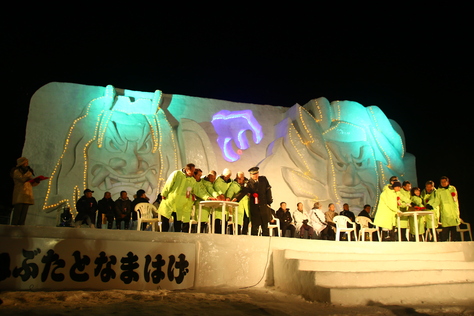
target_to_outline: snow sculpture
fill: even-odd
[[[268,156],[261,165],[263,171],[274,170],[276,165],[280,166],[279,181],[287,184],[274,189],[281,194],[290,189],[296,197],[327,203],[335,203],[340,208],[344,203],[348,203],[352,210],[360,211],[365,204],[376,206],[381,189],[392,175],[396,175],[402,180],[407,179],[416,184],[415,161],[414,156],[405,152],[403,132],[395,122],[388,119],[377,106],[365,107],[358,103],[350,101],[338,101],[330,103],[324,97],[311,101],[303,107],[296,105],[288,111],[285,119],[277,125],[277,138],[269,148]]]
[[[95,198],[100,199],[107,190],[115,200],[123,189],[131,196],[139,189],[144,189],[152,201],[156,198],[169,174],[190,161],[206,173],[213,169],[219,172],[225,168],[246,173],[249,168],[259,164],[262,173],[269,179],[275,198],[273,209],[283,200],[291,207],[300,201],[309,209],[315,201],[336,203],[338,209],[347,202],[354,211],[366,204],[375,205],[381,189],[391,175],[396,175],[402,180],[407,179],[416,185],[415,161],[413,156],[405,152],[403,131],[396,123],[388,119],[377,106],[365,107],[352,101],[337,101],[330,103],[324,98],[314,99],[304,106],[297,104],[290,108],[242,103],[165,94],[158,90],[152,93],[119,89],[111,86],[100,87],[63,83],[51,83],[37,90],[31,101],[23,155],[29,157],[34,170],[51,178],[47,185],[37,187],[35,206],[31,209],[27,224],[52,225],[59,223],[59,215],[63,207],[73,207],[85,188],[93,189]]]

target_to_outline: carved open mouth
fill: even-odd
[[[146,194],[151,196],[154,190],[157,186],[158,171],[154,167],[150,167],[144,171],[140,173],[129,175],[119,175],[111,168],[105,165],[96,165],[91,169],[92,177],[91,185],[98,188],[103,191],[108,191],[114,194],[124,190],[133,192],[141,189],[145,190]]]
[[[338,191],[341,199],[343,203],[348,203],[350,207],[355,210],[362,209],[365,204],[371,204],[371,195],[367,188],[356,188],[340,187]]]

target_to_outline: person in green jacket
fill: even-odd
[[[396,176],[391,176],[389,180],[389,183],[384,186],[382,190],[383,191],[388,190],[386,189],[391,189],[393,184],[393,183],[398,182],[399,182],[398,177]]]
[[[413,187],[410,191],[410,197],[412,206],[421,210],[425,209],[422,197],[421,196],[421,189],[418,187]],[[418,227],[419,237],[418,235],[419,240],[422,240],[422,235],[424,234],[428,215],[424,215],[426,216],[418,216]],[[414,225],[415,225],[414,221],[414,217],[410,217],[409,223],[412,234],[415,230]]]
[[[390,231],[390,237],[384,240],[394,240],[395,238],[394,226],[396,225],[396,216],[399,211],[400,213],[399,206],[400,201],[397,193],[401,188],[401,183],[397,181],[392,183],[391,188],[388,188],[383,191],[380,196],[376,214],[375,216],[374,223],[377,226]]]
[[[216,180],[214,183],[214,189],[219,195],[218,199],[223,200],[230,201],[230,197],[227,194],[227,192],[232,183],[231,177],[232,173],[230,169],[225,168],[220,176],[216,178]],[[226,213],[226,218],[223,219],[222,210],[215,209],[215,233],[221,234],[221,221],[223,220],[228,221],[228,213]]]
[[[239,203],[237,225],[238,223],[238,234],[248,234],[248,225],[250,221],[249,196],[242,190],[247,185],[248,180],[245,176],[243,171],[238,171],[236,176],[228,190],[228,194],[227,195],[230,199],[230,201]]]
[[[392,184],[399,181],[397,176],[391,176],[389,179],[389,183],[385,184],[383,188],[382,187],[382,192],[387,190],[392,189]],[[373,219],[375,219],[376,213],[378,208],[376,207],[375,206],[372,210],[373,213],[371,214]]]
[[[400,206],[399,208],[401,212],[406,212],[408,211],[410,206],[411,206],[411,194],[410,196],[411,185],[410,181],[405,181],[402,183],[402,187],[400,190],[397,195],[400,197]],[[406,242],[406,230],[408,227],[409,220],[406,216],[400,218],[400,225],[402,240]],[[414,232],[414,229],[409,229],[413,232]]]
[[[212,170],[206,177],[202,177],[202,169],[194,169],[194,179],[196,180],[196,184],[193,190],[194,198],[194,217],[193,219],[197,221],[199,216],[199,202],[206,200],[217,200],[218,195],[213,186],[214,179],[212,179]],[[207,223],[209,219],[209,208],[205,207],[201,207],[201,233],[205,232],[207,227]]]
[[[162,217],[162,227],[163,231],[168,231],[169,225],[169,220],[173,212],[176,212],[177,219],[174,224],[175,232],[180,232],[181,230],[182,223],[189,223],[193,203],[192,192],[194,186],[196,182],[194,177],[195,165],[189,162],[186,167],[180,170],[177,170],[171,173],[166,182],[161,193],[162,197],[162,201],[158,210],[159,213]]]
[[[448,241],[451,234],[451,241],[458,241],[458,234],[456,228],[460,223],[460,213],[457,189],[449,183],[449,177],[443,176],[440,180],[440,186],[436,192],[436,198],[430,201],[428,205],[426,205],[427,209],[432,209],[439,206],[439,211],[442,230],[440,237],[440,241]]]
[[[437,191],[435,187],[434,183],[431,179],[425,183],[425,189],[423,189],[421,193],[421,197],[425,206],[425,207],[429,204],[433,205],[437,195]],[[434,218],[435,228],[439,227],[438,226],[439,220],[439,206],[432,206],[432,209],[430,209],[426,208],[434,213]],[[430,230],[430,229],[434,228],[432,226],[432,222],[428,216],[427,214],[426,219],[426,228]],[[433,201],[433,203],[430,202]]]

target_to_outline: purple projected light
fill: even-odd
[[[235,152],[232,146],[232,141],[234,141],[236,147],[242,150],[249,148],[248,140],[245,134],[248,130],[252,132],[254,143],[259,144],[263,137],[262,128],[253,115],[252,110],[235,111],[221,110],[213,116],[211,123],[213,124],[214,128],[218,135],[217,141],[225,160],[230,162],[234,162],[241,158],[239,154]]]

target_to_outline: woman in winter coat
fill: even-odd
[[[12,202],[13,208],[13,214],[11,224],[14,225],[24,225],[26,218],[29,206],[34,204],[33,190],[32,187],[38,185],[39,181],[34,181],[34,172],[29,166],[28,158],[23,157],[17,158],[17,165],[12,169],[10,174],[14,181],[14,185]]]
[[[376,214],[375,216],[374,223],[377,226],[390,231],[390,239],[395,239],[394,229],[393,229],[396,224],[396,217],[398,212],[400,212],[399,208],[401,203],[397,192],[399,192],[401,188],[401,182],[394,182],[391,189],[389,188],[385,190],[381,193]]]

